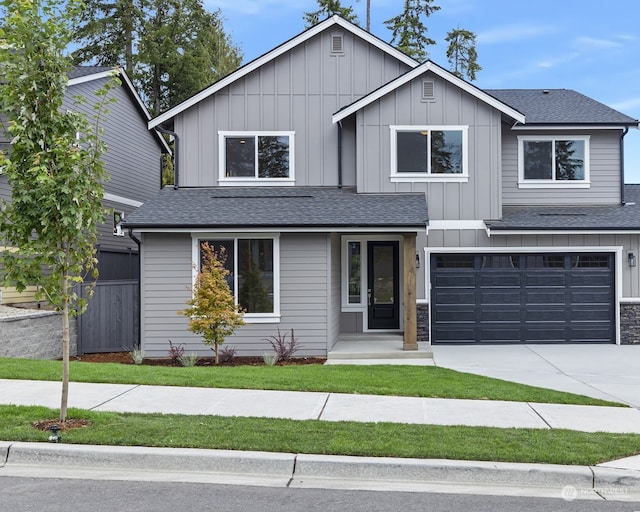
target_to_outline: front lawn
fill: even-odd
[[[282,390],[446,398],[495,400],[590,405],[622,405],[589,397],[529,386],[437,367],[390,365],[367,366],[347,365],[326,366],[322,365],[207,367],[166,367],[102,363],[70,362],[70,380],[78,382],[113,383],[151,385],[213,387],[224,388]],[[0,358],[0,378],[9,379],[42,380],[61,381],[61,361]]]
[[[422,458],[586,465],[591,465],[640,453],[640,435],[626,434],[590,433],[562,430],[495,428],[456,426],[412,425],[383,423],[329,422],[314,420],[300,421],[266,418],[251,418],[98,412],[71,409],[68,417],[92,420],[92,426],[62,432],[63,443],[244,450],[297,453]],[[49,433],[33,429],[32,422],[57,416],[57,411],[41,407],[0,406],[0,439],[6,441],[46,441]]]

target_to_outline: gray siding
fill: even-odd
[[[330,236],[330,251],[329,255],[330,267],[330,273],[328,277],[329,295],[329,301],[327,307],[328,314],[327,329],[327,349],[331,348],[337,340],[341,330],[341,243],[340,236],[336,233],[332,233]]]
[[[259,356],[272,350],[265,338],[276,333],[278,327],[283,334],[293,328],[297,339],[302,343],[302,348],[295,354],[301,356],[326,356],[328,314],[327,310],[331,249],[326,235],[299,235],[287,234],[280,237],[280,290],[281,323],[258,323],[245,325],[226,341],[227,345],[236,347],[239,356]],[[146,357],[167,357],[169,347],[168,341],[186,344],[186,352],[193,352],[203,356],[210,356],[212,351],[202,343],[200,337],[187,331],[187,319],[176,312],[186,307],[186,302],[191,295],[191,236],[187,234],[145,234],[143,239],[141,265],[142,303],[142,344]]]
[[[181,185],[186,186],[216,186],[218,178],[218,131],[295,131],[295,177],[297,186],[319,186],[338,184],[337,159],[337,126],[331,123],[332,114],[407,70],[407,66],[350,33],[334,27],[285,53],[176,117],[174,124],[182,145],[179,156],[181,173]],[[343,33],[345,52],[338,56],[330,54],[330,34]]]
[[[109,112],[102,121],[103,134],[102,138],[108,148],[103,158],[106,168],[109,172],[110,178],[105,187],[105,192],[141,202],[145,201],[160,191],[160,160],[161,148],[153,132],[147,129],[147,122],[137,105],[123,85],[111,91],[111,96],[116,98],[118,102],[108,105]],[[94,113],[92,106],[97,100],[94,92],[105,84],[106,78],[83,83],[70,87],[64,107],[82,111],[91,119]],[[75,106],[72,97],[78,95],[87,98],[87,104]]]
[[[506,124],[503,129],[503,143],[502,147],[503,169],[503,205],[557,205],[615,204],[621,201],[620,182],[620,133],[616,131],[593,131],[589,132],[576,130],[564,131],[545,132],[544,135],[590,135],[590,189],[578,188],[574,189],[530,188],[522,189],[518,188],[518,135],[535,135],[541,132],[513,131]]]
[[[501,122],[500,113],[462,90],[430,73],[426,73],[357,113],[357,179],[359,192],[426,192],[430,220],[474,220],[499,217],[501,210],[500,154]],[[469,179],[467,183],[445,182],[430,182],[396,183],[390,181],[391,149],[391,136],[390,125],[468,125],[468,155]],[[422,101],[422,83],[425,78],[435,82],[435,101]]]

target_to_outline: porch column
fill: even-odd
[[[403,233],[403,259],[404,265],[403,286],[404,292],[403,296],[404,308],[404,327],[403,350],[418,350],[417,339],[416,286],[416,233]]]

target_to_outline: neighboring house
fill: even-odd
[[[95,113],[92,107],[99,99],[94,93],[116,74],[122,83],[109,94],[118,101],[108,105],[108,113],[100,123],[104,131],[102,137],[108,148],[102,159],[110,176],[105,186],[104,206],[110,210],[105,223],[99,228],[99,261],[100,279],[106,280],[138,278],[137,245],[118,224],[132,211],[161,189],[160,177],[161,153],[169,151],[167,144],[158,132],[149,132],[147,126],[150,116],[124,70],[108,67],[78,66],[69,73],[69,85],[63,106],[64,109],[84,111],[90,120]],[[3,304],[30,302],[34,300],[34,287],[18,295],[15,289],[3,288]],[[0,175],[0,198],[11,199],[11,191],[4,176]],[[0,125],[0,145],[8,147],[7,137],[3,135]],[[75,99],[79,95],[87,100],[85,104],[77,105]]]
[[[186,344],[186,351],[207,353],[199,337],[187,331],[187,319],[177,314],[190,297],[204,241],[226,249],[231,288],[246,311],[246,324],[228,340],[243,355],[259,356],[270,348],[263,338],[293,328],[302,346],[297,355],[326,355],[344,333],[404,333],[404,349],[417,349],[417,340],[436,343],[607,342],[635,341],[635,318],[640,309],[640,278],[636,261],[640,248],[640,187],[624,186],[622,138],[638,121],[575,92],[564,90],[481,90],[429,61],[421,64],[336,15],[298,35],[151,121],[148,126],[176,131],[179,180],[126,218],[124,226],[141,239],[141,345],[147,357],[166,357],[169,341]]]

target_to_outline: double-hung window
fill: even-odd
[[[557,136],[518,136],[519,154],[519,187],[524,188],[530,187],[577,188],[589,186],[589,136],[572,136],[561,135]]]
[[[219,132],[219,178],[221,184],[249,184],[253,185],[260,184],[282,185],[293,184],[294,180],[293,152],[294,146],[294,132],[258,132],[254,133],[234,132]]]
[[[391,126],[391,181],[468,181],[468,126]]]
[[[202,244],[208,243],[224,263],[225,268],[229,271],[227,282],[238,304],[245,310],[245,319],[256,321],[277,321],[280,313],[279,298],[279,238],[275,236],[264,237],[260,236],[226,238],[219,236],[212,236],[197,239],[194,245],[195,257],[200,269],[202,264]]]

